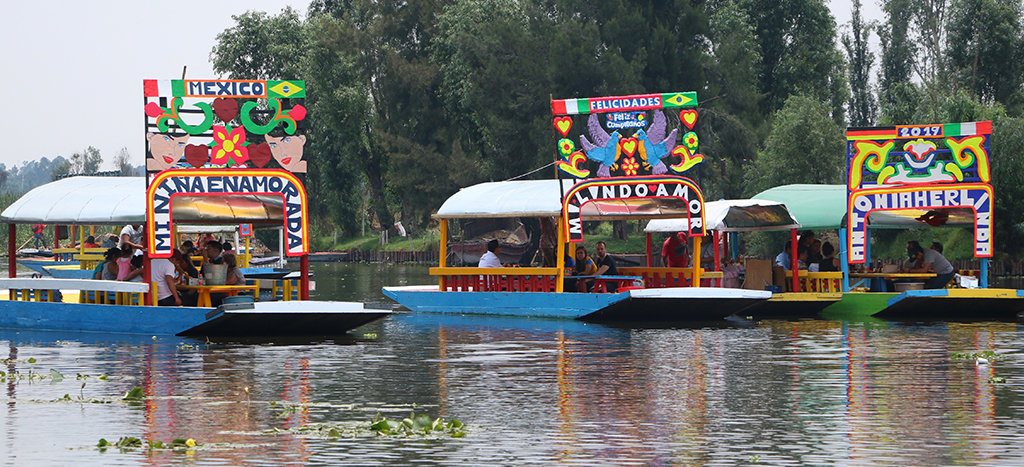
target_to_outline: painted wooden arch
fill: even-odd
[[[308,200],[303,184],[295,175],[285,170],[273,169],[172,169],[161,172],[154,177],[147,190],[147,244],[151,258],[166,258],[172,256],[171,227],[173,220],[171,207],[173,198],[179,196],[269,195],[281,197],[283,202],[283,221],[286,238],[286,256],[293,257],[307,255],[309,251]],[[244,218],[236,222],[247,222]]]
[[[689,235],[695,237],[705,235],[704,198],[698,185],[686,177],[666,175],[623,178],[591,179],[578,183],[565,193],[562,200],[562,215],[566,238],[570,242],[579,242],[583,240],[582,224],[582,209],[585,204],[595,202],[599,203],[613,200],[662,199],[683,200],[685,208],[674,212],[667,210],[661,212],[639,211],[631,211],[628,204],[623,206],[627,216],[634,216],[638,218],[687,217]]]

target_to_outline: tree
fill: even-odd
[[[870,77],[871,69],[874,63],[874,55],[869,48],[869,41],[872,24],[865,25],[861,17],[861,0],[854,0],[850,25],[850,33],[842,35],[842,43],[846,51],[849,70],[849,81],[851,89],[851,98],[849,104],[850,126],[869,126],[875,123],[877,111],[873,93],[870,84]]]
[[[914,11],[911,0],[883,0],[883,9],[886,14],[886,21],[877,29],[882,52],[879,81],[879,93],[880,111],[879,124],[886,125],[913,124],[912,117],[917,108],[920,97],[917,87],[911,82],[917,46],[911,39],[908,31]]]
[[[797,183],[824,184],[841,183],[846,163],[845,138],[844,130],[830,119],[830,107],[823,102],[804,96],[791,96],[780,111],[775,116],[775,124],[756,161],[748,167],[746,178],[747,197],[773,187]]]
[[[75,174],[85,174],[97,172],[102,163],[102,157],[99,150],[89,145],[84,151],[75,153],[71,156],[66,173]]]
[[[131,163],[131,155],[127,147],[122,147],[115,156],[113,162],[115,166],[122,176],[135,176],[134,166]]]
[[[950,9],[949,33],[947,51],[956,86],[968,89],[971,95],[984,102],[999,102],[1011,107],[1018,113],[1022,102],[1021,88],[1024,81],[1024,67],[1020,62],[1024,58],[1020,8],[1020,0],[954,0]]]
[[[217,35],[216,44],[210,54],[210,59],[216,73],[226,73],[230,79],[300,79],[302,75],[301,63],[306,37],[303,31],[303,24],[298,13],[290,7],[285,7],[280,14],[271,16],[265,12],[249,11],[241,15],[231,15],[236,24]]]
[[[790,95],[801,94],[829,104],[831,117],[836,124],[844,124],[848,92],[842,55],[835,47],[836,35],[835,22],[823,0],[742,0],[741,4],[750,16],[759,43],[762,60],[760,67],[760,90],[766,96],[761,111],[768,115],[780,110]]]

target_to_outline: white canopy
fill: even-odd
[[[784,204],[773,201],[763,200],[745,199],[743,200],[726,200],[714,201],[705,203],[705,226],[706,230],[727,231],[785,230],[802,227],[788,210]],[[683,218],[673,219],[652,219],[644,230],[648,233],[661,232],[680,232],[689,230],[688,219]]]
[[[78,176],[63,179],[34,188],[12,204],[0,214],[0,221],[17,224],[34,223],[68,225],[74,224],[95,225],[111,225],[142,224],[146,218],[145,208],[146,192],[145,179],[141,177],[106,177]]]
[[[561,215],[561,192],[558,186],[558,180],[524,180],[520,181],[491,182],[474,185],[463,189],[450,197],[438,210],[435,218],[489,218],[512,217],[553,217]],[[562,180],[565,191],[569,191],[574,184],[574,180]]]

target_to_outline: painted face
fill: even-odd
[[[186,144],[189,138],[189,134],[177,137],[162,133],[147,133],[146,137],[149,144],[151,157],[147,157],[147,171],[162,171],[168,169],[183,157]]]
[[[305,135],[296,135],[277,137],[266,135],[265,137],[274,158],[284,169],[294,173],[306,173],[306,161],[303,160],[303,147],[306,141]]]

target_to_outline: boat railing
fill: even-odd
[[[57,302],[64,301],[60,290],[76,290],[80,292],[78,303],[132,305],[144,305],[143,295],[151,291],[152,285],[139,282],[108,281],[81,279],[32,278],[0,278],[0,290],[8,289],[8,300],[17,301]]]
[[[625,275],[642,276],[645,288],[689,287],[691,285],[694,269],[690,268],[639,267],[621,267],[617,269],[620,274]],[[702,283],[706,280],[711,280],[720,281],[724,275],[721,271],[710,271],[702,268],[701,275]]]
[[[843,272],[810,272],[801,270],[798,276],[800,288],[799,292],[824,293],[842,293]],[[792,280],[792,271],[786,271],[786,275],[787,279],[786,284],[791,284]]]
[[[74,254],[71,258],[80,262],[80,269],[90,270],[95,269],[97,265],[105,260],[104,256],[100,254]]]
[[[430,269],[430,275],[435,276],[440,276],[440,291],[478,291],[555,292],[559,278],[559,268],[487,268],[465,267],[435,267]]]

